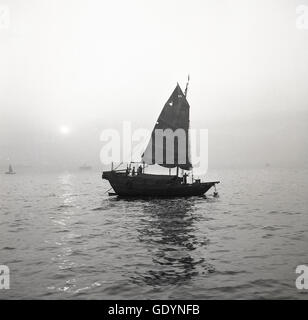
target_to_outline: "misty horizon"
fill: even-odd
[[[306,1],[250,1],[249,5],[244,1],[225,1],[218,3],[214,1],[192,1],[188,4],[183,1],[160,1],[144,3],[138,0],[127,3],[123,1],[106,5],[98,1],[83,2],[31,1],[26,4],[21,1],[9,1],[10,23],[8,27],[0,30],[0,166],[6,169],[10,162],[14,167],[53,168],[74,169],[85,163],[103,169],[99,156],[103,144],[100,140],[101,130],[121,127],[123,121],[130,121],[133,127],[151,130],[163,106],[177,82],[185,89],[187,74],[191,76],[188,98],[190,109],[191,128],[209,129],[209,168],[248,168],[265,166],[307,168],[308,149],[306,144],[308,112],[308,67],[308,31],[296,29],[296,6]]]

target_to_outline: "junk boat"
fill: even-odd
[[[199,196],[203,195],[214,186],[216,193],[216,185],[220,181],[207,182],[203,182],[199,179],[193,179],[193,174],[190,184],[187,178],[193,168],[190,159],[189,128],[189,113],[190,107],[187,98],[187,92],[189,81],[189,76],[184,95],[182,90],[178,84],[164,106],[155,125],[149,142],[142,156],[142,161],[136,173],[134,167],[131,171],[131,163],[126,169],[122,170],[113,169],[113,163],[111,171],[103,171],[102,178],[108,180],[114,192],[110,192],[109,195],[115,195],[123,197],[180,197]],[[156,132],[161,132],[170,128],[174,133],[178,128],[186,133],[184,147],[180,148],[177,138],[174,139],[174,146],[167,143],[165,138],[155,142],[157,138]],[[149,174],[144,172],[145,165],[149,166],[156,164],[169,169],[169,174],[164,175],[158,174]],[[171,169],[176,167],[176,175],[171,175]],[[167,161],[167,157],[171,154],[173,162]],[[182,176],[179,176],[179,168],[182,172]]]

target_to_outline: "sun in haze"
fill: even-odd
[[[70,133],[71,131],[71,130],[68,126],[64,125],[60,127],[59,130],[61,134],[66,135]]]

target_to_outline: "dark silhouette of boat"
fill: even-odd
[[[188,172],[192,170],[192,165],[190,159],[189,128],[189,111],[190,107],[187,101],[187,97],[188,81],[184,94],[178,83],[165,105],[153,129],[150,141],[142,156],[142,161],[135,173],[135,167],[131,168],[132,163],[124,170],[113,170],[113,164],[111,171],[107,171],[103,172],[102,178],[108,180],[114,192],[109,193],[109,195],[116,195],[124,197],[180,197],[197,196],[205,194],[208,190],[220,182],[219,181],[207,182],[203,182],[199,179],[193,179],[189,184],[187,180]],[[170,148],[170,143],[168,144],[165,137],[161,140],[154,141],[159,138],[157,133],[170,129],[174,133],[177,129],[181,129],[185,134],[185,142],[180,145],[178,137],[173,138],[174,147]],[[148,174],[144,172],[145,165],[153,165],[156,164],[169,169],[169,175]],[[171,175],[171,168],[176,168],[176,175]],[[182,177],[179,176],[179,169],[182,169]]]
[[[15,172],[14,172],[11,164],[9,165],[9,169],[6,173],[5,171],[5,174],[12,174],[10,175],[15,174],[17,173]]]

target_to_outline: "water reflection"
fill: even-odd
[[[142,207],[144,215],[140,225],[137,229],[139,233],[139,241],[145,244],[148,249],[148,252],[152,257],[153,266],[143,274],[139,274],[136,280],[141,280],[149,285],[160,285],[179,284],[187,281],[200,273],[207,271],[211,272],[213,268],[205,262],[204,254],[200,254],[200,248],[205,249],[208,242],[204,235],[198,235],[198,221],[199,215],[195,210],[195,198],[188,199],[179,199],[153,200],[143,203]]]
[[[76,287],[73,270],[77,263],[72,259],[73,249],[73,242],[76,235],[72,230],[72,218],[74,215],[74,209],[76,206],[76,199],[74,195],[74,185],[73,176],[68,173],[58,176],[58,195],[59,202],[56,210],[56,214],[50,217],[57,228],[55,231],[58,235],[55,243],[58,248],[54,253],[52,260],[57,266],[57,270],[53,277],[56,280],[62,280],[57,287],[48,287],[49,290],[53,289],[60,291],[69,291]]]

